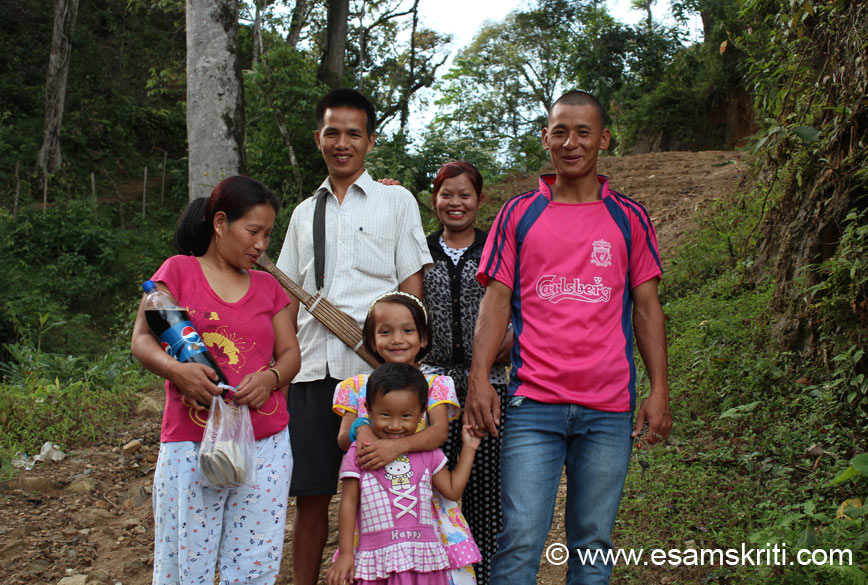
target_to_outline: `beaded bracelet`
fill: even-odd
[[[349,433],[349,437],[352,442],[357,441],[357,434],[358,428],[364,425],[371,425],[370,420],[367,416],[363,416],[357,418],[352,424]]]

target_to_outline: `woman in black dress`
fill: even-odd
[[[424,296],[432,314],[432,338],[429,352],[422,366],[423,372],[452,376],[460,404],[464,406],[467,390],[467,378],[471,361],[473,332],[479,308],[485,289],[475,278],[487,233],[473,227],[482,197],[483,180],[477,169],[469,163],[460,161],[443,164],[435,177],[432,199],[433,206],[442,227],[427,238],[434,265],[424,276]],[[496,549],[496,536],[503,524],[500,500],[500,437],[487,437],[479,448],[469,482],[462,498],[462,509],[483,558],[476,568],[478,585],[487,585],[491,558]],[[452,466],[461,450],[461,419],[452,422],[448,440],[443,448]],[[506,410],[505,400],[507,379],[505,365],[495,365],[490,374],[490,380],[501,398],[501,414]],[[511,329],[507,334],[498,357],[498,362],[507,361],[512,339]]]

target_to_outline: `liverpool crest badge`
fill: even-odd
[[[592,263],[599,267],[606,267],[611,266],[611,244],[604,240],[598,240],[593,242],[593,251],[591,257],[591,263]]]

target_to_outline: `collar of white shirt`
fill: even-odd
[[[373,180],[368,171],[366,169],[348,189],[347,194],[355,187],[357,191],[366,196],[370,192],[372,188],[376,188],[379,183]],[[332,187],[331,178],[327,176],[316,192],[318,196],[323,190],[333,195],[334,195],[334,191]]]

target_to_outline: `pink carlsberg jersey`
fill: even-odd
[[[635,403],[635,372],[633,363],[632,288],[661,275],[656,235],[646,210],[638,203],[609,189],[607,178],[600,176],[600,200],[586,203],[552,202],[550,186],[555,176],[540,177],[539,189],[506,201],[490,230],[477,277],[484,285],[492,278],[512,289],[512,318],[516,342],[513,346],[509,393],[548,403],[572,403],[603,411],[618,412],[632,410]]]

